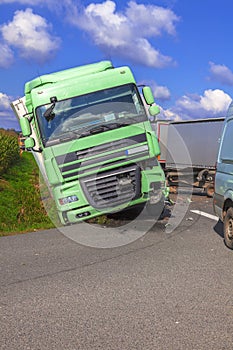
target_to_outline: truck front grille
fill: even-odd
[[[82,177],[88,172],[95,173],[99,171],[99,168],[105,165],[105,167],[116,166],[123,166],[127,162],[135,162],[139,161],[143,158],[149,158],[149,150],[145,133],[134,136],[128,137],[122,139],[104,143],[100,145],[74,151],[55,157],[62,176],[65,182],[73,181]]]
[[[114,207],[128,202],[139,197],[140,195],[140,169],[137,165],[133,165],[112,171],[101,172],[91,177],[85,178],[80,181],[82,188],[89,202],[93,207],[98,209],[105,208]]]

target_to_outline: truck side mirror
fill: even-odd
[[[29,120],[25,117],[21,117],[23,118],[20,118],[19,123],[20,121],[20,125],[22,132],[23,136],[25,136],[26,137],[31,135],[31,129]]]
[[[153,94],[151,88],[148,86],[144,86],[142,90],[143,94],[145,100],[148,105],[151,105],[155,103]]]
[[[28,137],[25,141],[25,148],[28,150],[33,150],[33,148],[35,145],[35,141],[32,137]]]
[[[152,116],[154,116],[160,113],[160,108],[156,105],[152,105],[154,106],[150,106],[149,109],[149,114]]]
[[[155,103],[153,94],[151,88],[148,86],[144,86],[142,90],[144,98],[146,102],[150,107],[149,108],[149,114],[152,116],[154,116],[160,113],[160,110],[158,106],[153,104]]]

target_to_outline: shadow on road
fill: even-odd
[[[215,226],[214,225],[214,230],[220,237],[224,238],[223,227],[223,223],[219,220]]]

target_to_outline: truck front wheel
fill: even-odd
[[[227,211],[224,220],[224,239],[225,243],[228,248],[233,249],[233,209],[231,206]]]
[[[159,220],[161,217],[165,207],[164,200],[160,200],[159,202],[155,204],[147,203],[146,207],[148,215],[154,219]]]

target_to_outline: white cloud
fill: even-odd
[[[178,21],[178,17],[170,9],[166,9],[162,7],[151,5],[138,4],[134,1],[130,1],[128,4],[128,8],[126,11],[126,15],[131,25],[136,29],[140,30],[140,35],[152,37],[150,36],[161,36],[164,31],[171,35],[175,35],[176,32],[174,23]]]
[[[185,95],[178,99],[173,107],[162,111],[162,117],[165,117],[167,119],[195,119],[217,117],[222,117],[226,115],[226,112],[231,101],[231,97],[223,91],[218,89],[213,90],[205,90],[203,96],[193,95]]]
[[[44,18],[38,15],[33,13],[29,8],[24,11],[16,11],[13,19],[10,23],[2,25],[0,29],[4,40],[10,47],[14,47],[18,49],[22,57],[28,59],[33,59],[38,62],[43,62],[52,58],[59,47],[60,42],[59,38],[55,37],[50,34],[51,27]]]
[[[201,96],[200,103],[202,107],[204,110],[213,112],[215,114],[220,114],[226,111],[227,107],[228,107],[231,100],[231,97],[223,91],[218,89],[214,89],[216,90],[206,90],[204,94],[204,96]]]
[[[175,113],[172,109],[165,109],[161,106],[159,106],[160,110],[160,112],[157,117],[159,119],[168,120],[181,121],[182,119],[182,118],[179,114]]]
[[[2,127],[6,129],[10,128],[14,128],[17,130],[19,130],[19,124],[10,106],[10,104],[11,100],[13,99],[4,93],[0,92],[0,127]]]
[[[221,83],[221,84],[233,86],[233,73],[227,66],[213,63],[214,62],[209,62],[210,66],[210,71],[211,75],[210,77],[211,79]]]
[[[1,92],[0,93],[0,110],[5,110],[9,109],[9,111],[11,107],[10,106],[10,97],[5,94]]]
[[[7,68],[12,64],[14,60],[14,56],[13,52],[8,45],[5,44],[0,42],[0,68]]]
[[[179,19],[171,10],[152,5],[140,5],[133,1],[130,1],[126,10],[124,13],[116,10],[116,2],[109,0],[99,4],[92,3],[85,8],[74,17],[74,12],[70,18],[70,20],[73,24],[85,31],[90,35],[96,45],[109,54],[128,58],[135,62],[149,66],[159,68],[170,65],[174,63],[171,57],[162,54],[149,42],[149,38],[161,36],[164,32],[170,35],[175,35],[175,24]]]
[[[151,87],[153,95],[155,99],[155,103],[158,103],[158,100],[162,101],[166,101],[170,100],[171,96],[170,90],[166,86],[158,85],[155,81],[151,80],[142,80],[138,82],[138,85],[145,86],[143,85],[149,86]]]
[[[0,109],[0,128],[9,129],[14,129],[18,131],[20,130],[20,128],[19,123],[17,119],[14,115],[13,112],[9,111],[3,111],[3,113]]]
[[[108,55],[113,55],[131,60],[131,61],[152,67],[161,68],[172,65],[175,63],[171,57],[159,51],[150,40],[152,38],[160,37],[164,34],[172,35],[176,34],[175,26],[179,19],[177,15],[171,10],[160,6],[139,4],[134,1],[129,1],[125,10],[121,12],[116,10],[116,3],[111,0],[107,0],[101,3],[92,3],[87,6],[81,6],[79,2],[72,0],[64,0],[61,4],[56,0],[2,0],[1,3],[16,3],[33,6],[45,6],[57,13],[62,14],[63,18],[68,20],[69,24],[73,24],[88,34],[96,45]],[[43,38],[48,48],[57,48],[59,44],[57,38],[52,38],[49,33],[49,28],[44,18],[40,28],[34,26],[33,22],[40,22],[35,17],[30,20],[22,34],[28,43],[23,49],[19,48],[23,57],[38,57],[38,48],[28,42],[34,42],[40,34]],[[23,28],[17,31],[18,26],[14,25],[16,18],[14,18],[13,22],[7,25],[8,29],[8,33],[14,29],[17,33],[12,45],[18,48],[17,41]],[[31,30],[28,31],[29,22],[32,22]],[[43,46],[39,53],[44,56]]]
[[[153,88],[153,94],[155,98],[155,100],[161,100],[163,101],[168,100],[172,97],[171,96],[169,89],[165,86],[160,86],[158,85]]]

